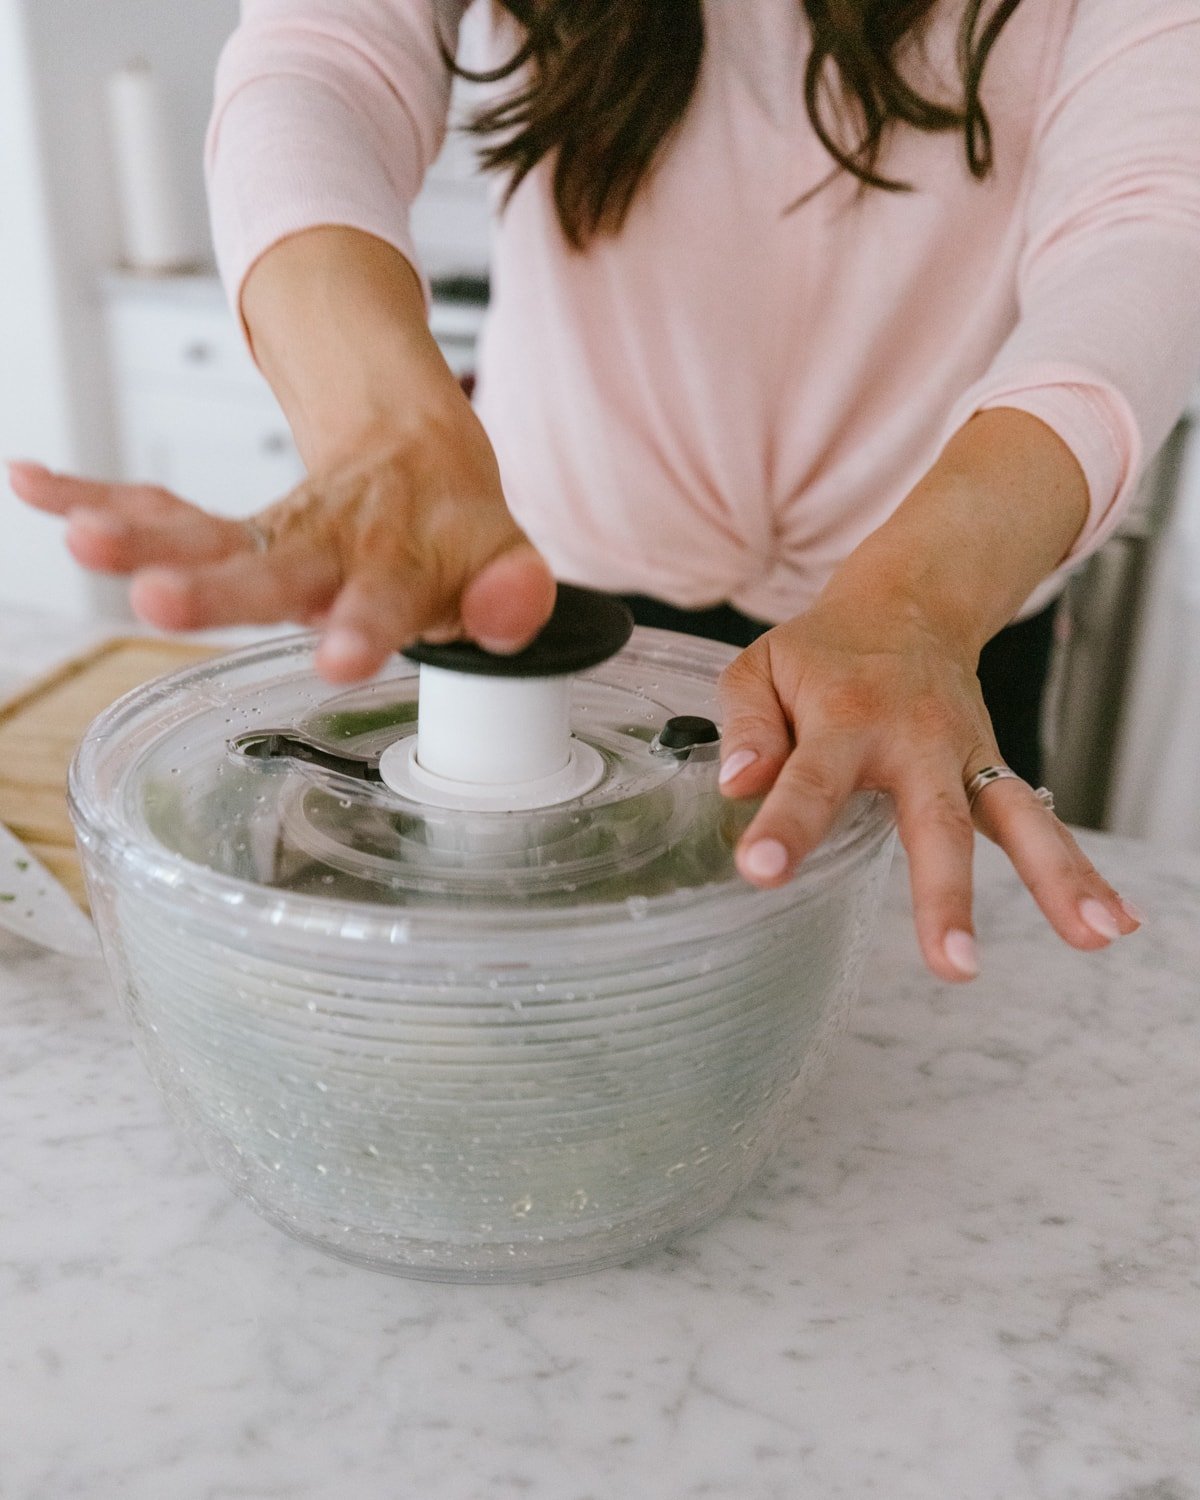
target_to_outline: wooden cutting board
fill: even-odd
[[[212,648],[153,638],[120,636],[71,658],[0,705],[0,821],[15,833],[86,909],[86,896],[66,801],[67,772],[76,747],[93,718],[123,694],[153,678],[214,654]]]

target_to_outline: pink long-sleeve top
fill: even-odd
[[[802,611],[854,546],[892,513],[956,429],[981,408],[1017,407],[1049,423],[1079,459],[1090,488],[1090,515],[1067,566],[1097,546],[1117,523],[1143,464],[1180,414],[1200,366],[1200,0],[1024,0],[989,59],[983,93],[995,140],[996,172],[981,184],[967,173],[961,135],[895,131],[882,167],[915,187],[911,193],[863,192],[844,174],[793,212],[787,211],[831,166],[804,111],[801,80],[810,38],[800,0],[704,0],[706,46],[698,85],[685,118],[618,235],[574,253],[559,232],[543,162],[496,220],[491,307],[481,350],[477,407],[497,452],[509,506],[561,578],[697,607],[724,600],[772,622]],[[407,211],[445,135],[451,81],[437,39],[456,35],[462,0],[245,0],[243,20],[222,57],[207,159],[218,262],[234,300],[249,268],[277,240],[308,227],[336,223],[373,233],[415,261]],[[945,0],[908,62],[912,78],[960,98],[954,46],[964,0]],[[511,21],[488,11],[483,60],[506,61],[518,40]],[[1027,611],[1053,595],[1063,569],[1029,600]]]

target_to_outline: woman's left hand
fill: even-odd
[[[967,980],[979,972],[972,920],[972,853],[975,827],[1003,848],[1053,928],[1078,950],[1098,949],[1139,927],[1139,918],[1095,870],[1065,827],[1022,780],[1006,779],[989,784],[970,813],[965,783],[984,766],[1002,764],[970,653],[960,653],[912,608],[868,613],[844,600],[819,601],[811,611],[769,631],[727,668],[720,683],[724,715],[722,789],[732,797],[766,796],[737,849],[738,868],[751,883],[765,888],[783,884],[829,831],[843,805],[857,789],[890,793],[909,862],[916,931],[928,967],[943,980]]]

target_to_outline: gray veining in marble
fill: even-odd
[[[805,1101],[786,1150],[742,1204],[718,1224],[629,1268],[538,1286],[479,1289],[404,1282],[341,1264],[281,1235],[233,1198],[178,1137],[135,1055],[100,966],[53,957],[0,938],[0,1497],[24,1500],[810,1500],[1200,1500],[1200,861],[1094,837],[1088,846],[1124,891],[1152,914],[1152,926],[1107,954],[1080,956],[1058,945],[994,850],[980,851],[978,909],[985,975],[967,990],[940,987],[919,968],[899,869],[862,1000],[828,1074]]]

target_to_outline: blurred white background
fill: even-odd
[[[172,0],[0,0],[0,189],[5,207],[0,223],[0,326],[4,355],[0,363],[0,454],[98,473],[117,473],[117,445],[101,296],[101,274],[119,259],[118,218],[108,137],[105,84],[110,71],[140,55],[159,70],[172,103],[171,120],[197,245],[206,243],[202,187],[197,164],[211,92],[212,69],[221,44],[236,20],[236,0],[206,0],[199,6]],[[0,599],[80,609],[92,603],[83,581],[63,565],[59,528],[12,505],[5,504],[6,545],[0,552]]]

